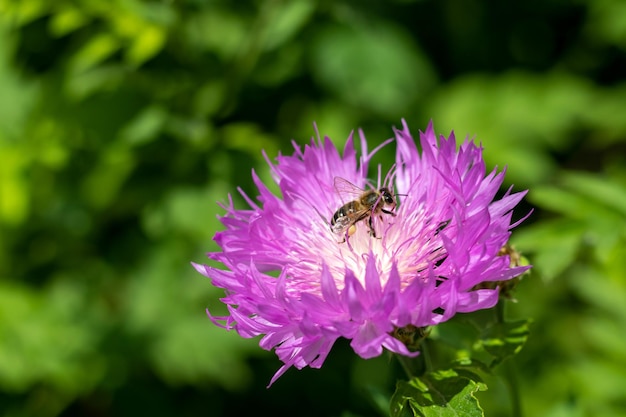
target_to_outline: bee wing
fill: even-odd
[[[340,195],[345,196],[350,196],[351,198],[355,198],[363,194],[364,190],[344,178],[340,177],[334,177],[334,186],[336,190]]]

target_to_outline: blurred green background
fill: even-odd
[[[432,119],[438,133],[475,136],[483,144],[488,167],[508,165],[506,184],[531,191],[516,217],[535,207],[532,217],[514,233],[513,241],[535,266],[533,274],[522,281],[508,316],[534,319],[530,341],[516,360],[524,412],[529,416],[626,416],[626,7],[624,0],[545,1],[451,0],[428,1],[198,0],[0,0],[0,412],[6,416],[138,416],[384,416],[385,396],[371,396],[371,387],[391,394],[396,370],[386,355],[368,362],[355,357],[345,342],[339,342],[321,370],[290,371],[269,390],[264,388],[280,364],[274,354],[260,350],[257,340],[246,340],[212,325],[204,313],[206,306],[219,315],[221,292],[193,270],[189,261],[206,262],[204,252],[218,250],[211,237],[220,227],[217,204],[239,185],[254,196],[249,172],[254,167],[264,179],[270,178],[261,154],[291,153],[291,139],[304,144],[314,133],[312,123],[342,146],[351,130],[362,126],[372,147],[389,137],[404,116],[415,135]],[[488,416],[510,415],[505,389],[495,381],[480,397]],[[382,151],[378,161],[390,167],[394,146]]]

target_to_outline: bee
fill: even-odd
[[[356,198],[340,207],[334,214],[330,222],[330,227],[332,232],[338,234],[346,232],[348,236],[352,235],[356,230],[356,225],[359,221],[367,219],[368,221],[369,232],[372,237],[377,237],[372,222],[373,217],[382,213],[396,216],[393,210],[395,210],[397,203],[393,193],[386,186],[378,189],[363,190],[345,179],[340,177],[335,177],[334,184],[336,190],[342,195],[349,195],[356,196]]]

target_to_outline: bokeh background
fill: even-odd
[[[264,387],[281,364],[273,353],[211,324],[203,311],[223,312],[219,291],[191,268],[190,261],[205,262],[204,253],[218,249],[212,241],[222,209],[215,204],[233,193],[238,207],[245,207],[235,187],[256,195],[249,174],[254,167],[263,179],[270,178],[261,150],[271,157],[292,151],[291,140],[303,145],[314,135],[313,122],[341,147],[352,130],[362,127],[372,147],[386,139],[405,117],[415,134],[432,119],[439,133],[475,136],[483,145],[488,166],[508,167],[505,186],[531,190],[517,217],[535,208],[531,218],[514,232],[513,241],[536,267],[517,289],[518,303],[507,307],[509,317],[534,319],[529,342],[515,361],[523,408],[527,416],[625,416],[626,407],[626,3],[622,0],[397,0],[393,1],[227,0],[0,0],[0,412],[5,416],[288,416],[381,416],[397,375],[387,356],[368,361],[356,358],[344,341],[337,344],[322,370],[291,370],[269,390]],[[480,397],[488,416],[509,416],[507,393],[496,381]],[[389,168],[394,145],[381,151],[379,161]]]

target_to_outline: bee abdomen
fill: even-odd
[[[341,233],[352,223],[351,214],[355,212],[355,208],[354,201],[346,204],[337,210],[334,214],[332,219],[330,223],[331,227],[331,231],[335,233]]]

